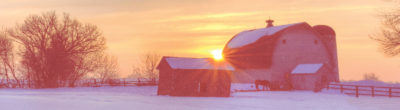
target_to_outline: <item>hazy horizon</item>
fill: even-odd
[[[107,39],[107,51],[118,58],[123,76],[130,74],[133,65],[137,63],[138,57],[142,54],[148,52],[155,52],[162,55],[188,57],[212,57],[211,51],[217,49],[222,49],[229,40],[236,34],[242,31],[252,29],[265,27],[265,21],[269,18],[275,20],[274,25],[281,25],[302,22],[306,22],[312,25],[330,25],[336,32],[337,44],[338,48],[339,70],[340,79],[349,80],[357,80],[362,79],[363,74],[372,72],[379,76],[381,80],[385,81],[400,82],[400,57],[386,58],[383,53],[378,50],[378,43],[370,39],[370,36],[379,33],[380,23],[379,12],[386,9],[392,8],[397,4],[388,0],[338,0],[334,1],[330,0],[321,0],[317,1],[307,0],[272,0],[268,1],[260,0],[251,1],[241,0],[235,0],[228,2],[221,0],[189,0],[185,1],[173,0],[151,0],[145,1],[131,0],[116,0],[112,1],[102,0],[62,0],[58,1],[46,0],[5,0],[0,6],[0,25],[4,28],[8,28],[13,26],[17,23],[22,23],[25,18],[32,14],[39,14],[50,11],[55,11],[59,14],[65,12],[82,22],[97,25]]]

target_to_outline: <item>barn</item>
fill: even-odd
[[[160,95],[183,96],[201,96],[226,97],[230,97],[231,74],[234,69],[231,65],[225,62],[221,61],[215,61],[210,58],[194,58],[172,57],[163,57],[157,67],[159,71],[159,79],[158,90],[157,94]]]
[[[318,84],[327,84],[324,82],[335,82],[339,81],[338,65],[335,32],[331,27],[324,25],[311,26],[305,22],[296,23],[277,26],[273,26],[272,20],[267,20],[268,25],[265,28],[255,29],[244,31],[237,34],[225,45],[223,52],[226,61],[230,63],[235,69],[232,76],[232,82],[239,83],[253,83],[257,80],[265,80],[270,82],[274,89],[299,89],[312,90],[322,86]],[[314,69],[318,70],[311,73],[308,71],[303,71],[306,73],[297,73],[297,70],[312,70]],[[319,64],[317,65],[306,65],[309,64]],[[319,65],[320,67],[316,69]]]

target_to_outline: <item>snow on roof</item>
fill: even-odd
[[[255,42],[259,39],[264,36],[268,36],[272,35],[289,27],[301,23],[297,23],[293,24],[289,24],[277,26],[270,27],[268,28],[264,28],[252,30],[244,31],[236,35],[227,45],[230,48],[236,48],[244,46]]]
[[[218,70],[229,70],[233,71],[234,69],[230,64],[223,62],[214,62],[212,59],[208,58],[181,58],[173,57],[170,57],[166,58],[167,63],[172,67],[170,68],[177,69],[201,69]]]
[[[300,64],[295,67],[296,68],[292,70],[291,74],[313,74],[317,72],[323,65],[322,63],[320,64]]]

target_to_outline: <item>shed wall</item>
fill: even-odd
[[[165,71],[160,68],[160,74],[159,95],[183,96],[203,96],[226,97],[230,97],[231,76],[231,72],[222,70],[194,70],[190,69],[186,70],[180,69],[171,69],[171,71]]]

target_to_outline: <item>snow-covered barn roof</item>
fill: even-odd
[[[259,39],[265,36],[270,36],[275,34],[285,29],[295,25],[298,24],[305,23],[303,22],[299,23],[289,24],[284,25],[276,26],[265,28],[244,31],[238,34],[231,39],[227,45],[228,48],[238,48],[255,42]]]
[[[314,74],[324,65],[321,63],[319,64],[299,64],[295,67],[296,68],[292,70],[291,74]]]
[[[173,57],[165,57],[166,62],[174,69],[198,69],[217,70],[229,70],[233,71],[234,69],[231,65],[225,62],[221,61],[214,61],[213,59],[209,58],[191,58]]]

